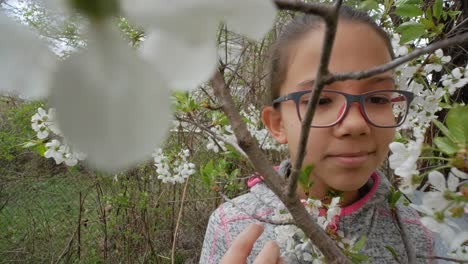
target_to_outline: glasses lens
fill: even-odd
[[[316,108],[312,123],[313,126],[326,126],[331,125],[337,121],[341,116],[346,106],[346,97],[339,93],[322,91],[319,101]],[[312,96],[312,93],[306,93],[300,98],[298,107],[301,120],[303,120],[307,109],[307,105]]]
[[[387,91],[383,92],[378,92],[367,95],[364,100],[364,109],[366,113],[369,120],[374,124],[378,126],[399,126],[404,121],[407,111],[408,103],[407,98],[404,94],[397,91]]]

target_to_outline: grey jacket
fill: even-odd
[[[389,189],[389,184],[385,177],[375,172],[368,182],[368,192],[356,202],[343,208],[337,222],[337,228],[343,232],[346,237],[359,237],[363,234],[367,236],[366,244],[360,253],[370,256],[368,263],[398,263],[386,247],[390,246],[395,250],[402,263],[406,263],[407,257],[403,242],[397,225],[392,216],[388,201]],[[211,215],[205,236],[200,260],[201,264],[219,263],[222,257],[238,234],[250,223],[257,222],[252,215],[259,217],[270,219],[276,204],[282,203],[264,183],[260,182],[251,187],[250,192],[234,199],[233,203],[229,202],[224,203]],[[398,210],[403,220],[405,230],[417,254],[433,256],[433,241],[431,232],[422,226],[417,212],[406,206],[398,205]],[[264,222],[264,232],[255,244],[247,263],[252,263],[267,241],[276,239],[275,226]],[[311,263],[301,261],[297,259],[287,259],[288,263]],[[433,263],[433,261],[426,259],[418,259],[418,263]],[[284,174],[285,167],[283,163],[279,172]],[[283,252],[285,245],[280,245]]]

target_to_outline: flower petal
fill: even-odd
[[[468,231],[463,231],[465,232],[458,233],[451,241],[449,250],[454,250],[458,248],[468,240]]]
[[[451,173],[459,178],[464,179],[464,180],[468,179],[468,174],[454,167],[451,168]]]
[[[171,87],[184,90],[191,90],[195,88],[200,84],[208,80],[214,73],[217,63],[216,42],[215,44],[214,33],[211,38],[207,38],[204,42],[194,43],[189,43],[175,35],[164,32],[159,30],[155,30],[149,34],[147,39],[143,42],[142,49],[143,56],[150,61],[169,83]]]
[[[229,1],[227,6],[228,10],[226,13],[225,20],[228,26],[235,31],[248,37],[258,40],[264,37],[267,32],[272,28],[276,14],[276,8],[273,3],[273,1],[257,0],[238,0],[234,1]]]
[[[145,62],[140,60],[136,55],[117,33],[110,30],[110,25],[92,29],[88,49],[82,53],[73,55],[61,65],[53,84],[53,91],[51,100],[56,109],[57,120],[62,131],[68,141],[79,150],[87,154],[88,161],[98,168],[110,171],[114,171],[126,168],[150,156],[155,147],[163,140],[171,123],[169,91],[158,75]]]
[[[215,34],[222,17],[223,10],[219,9],[227,0],[220,1],[206,0],[180,0],[176,1],[158,0],[121,0],[121,7],[125,14],[137,23],[152,28],[157,28],[185,39],[187,41],[194,43],[202,41],[208,37],[212,38]]]
[[[428,178],[429,182],[434,186],[434,188],[440,191],[442,191],[446,190],[446,180],[443,174],[437,171],[433,171],[429,173]]]
[[[455,235],[455,232],[449,226],[444,223],[440,223],[438,222],[434,219],[432,217],[426,216],[427,217],[422,217],[420,220],[423,225],[427,228],[433,232],[438,233],[439,233],[445,245],[449,246],[453,239]]]
[[[230,0],[198,0],[196,1],[190,0],[168,1],[162,0],[123,0],[121,4],[124,11],[126,13],[137,22],[152,27],[157,27],[168,32],[179,35],[183,35],[190,39],[203,39],[208,35],[214,35],[219,22],[224,19],[231,28],[249,37],[256,39],[262,38],[272,27],[276,14],[276,9],[272,1],[266,0],[238,0],[234,1]]]
[[[0,94],[4,93],[8,94],[19,95],[28,99],[37,99],[47,96],[48,90],[50,73],[55,63],[51,52],[41,40],[38,35],[28,29],[24,26],[11,20],[0,12],[0,31],[5,37],[0,42]]]
[[[453,174],[449,174],[448,176],[447,183],[448,189],[451,191],[456,192],[456,190],[459,184],[459,179],[455,176]]]

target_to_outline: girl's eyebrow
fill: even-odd
[[[367,80],[367,82],[372,83],[377,83],[385,81],[391,81],[394,83],[395,81],[393,76],[374,76]],[[303,81],[298,84],[298,87],[304,89],[312,89],[312,88],[314,84],[315,80],[308,79],[308,80]]]
[[[298,84],[298,87],[302,89],[312,89],[313,86],[315,81],[314,79],[309,79],[304,81],[303,81]]]
[[[395,82],[394,77],[392,76],[376,76],[371,78],[367,81],[370,83],[376,83],[386,81],[390,81]]]

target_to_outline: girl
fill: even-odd
[[[360,253],[368,256],[371,263],[398,263],[391,251],[395,252],[398,259],[404,262],[408,259],[399,228],[393,219],[389,203],[389,184],[385,176],[376,170],[388,155],[388,146],[394,137],[396,129],[405,119],[413,95],[408,92],[395,90],[392,72],[387,72],[362,80],[348,80],[327,85],[322,93],[312,124],[304,165],[314,165],[310,178],[314,185],[307,191],[308,196],[320,199],[326,203],[328,199],[327,194],[330,190],[342,192],[341,212],[327,227],[327,231],[332,233],[341,232],[346,238],[355,239],[365,235],[367,240]],[[277,171],[284,177],[288,177],[290,165],[294,162],[299,140],[301,121],[304,116],[319,63],[325,27],[320,17],[304,15],[296,18],[284,27],[284,31],[273,48],[270,79],[270,103],[262,110],[262,120],[272,135],[280,144],[288,144],[290,159],[282,163]],[[389,39],[385,32],[374,23],[367,14],[342,7],[328,70],[333,73],[342,73],[365,70],[390,62],[394,56]],[[231,203],[224,203],[211,216],[204,241],[200,263],[218,263],[230,246],[234,238],[251,223],[257,222],[252,216],[270,219],[279,200],[258,178],[249,182],[250,192],[234,199],[235,206]],[[397,209],[403,220],[411,244],[418,254],[432,256],[432,238],[420,223],[417,212],[398,204]],[[274,225],[265,223],[263,233],[254,245],[247,262],[252,262],[268,241],[277,239]],[[286,263],[302,263],[299,257],[290,256]],[[420,257],[418,263],[431,262]],[[299,190],[301,198],[307,198],[306,194]],[[279,244],[283,253],[286,246]]]

